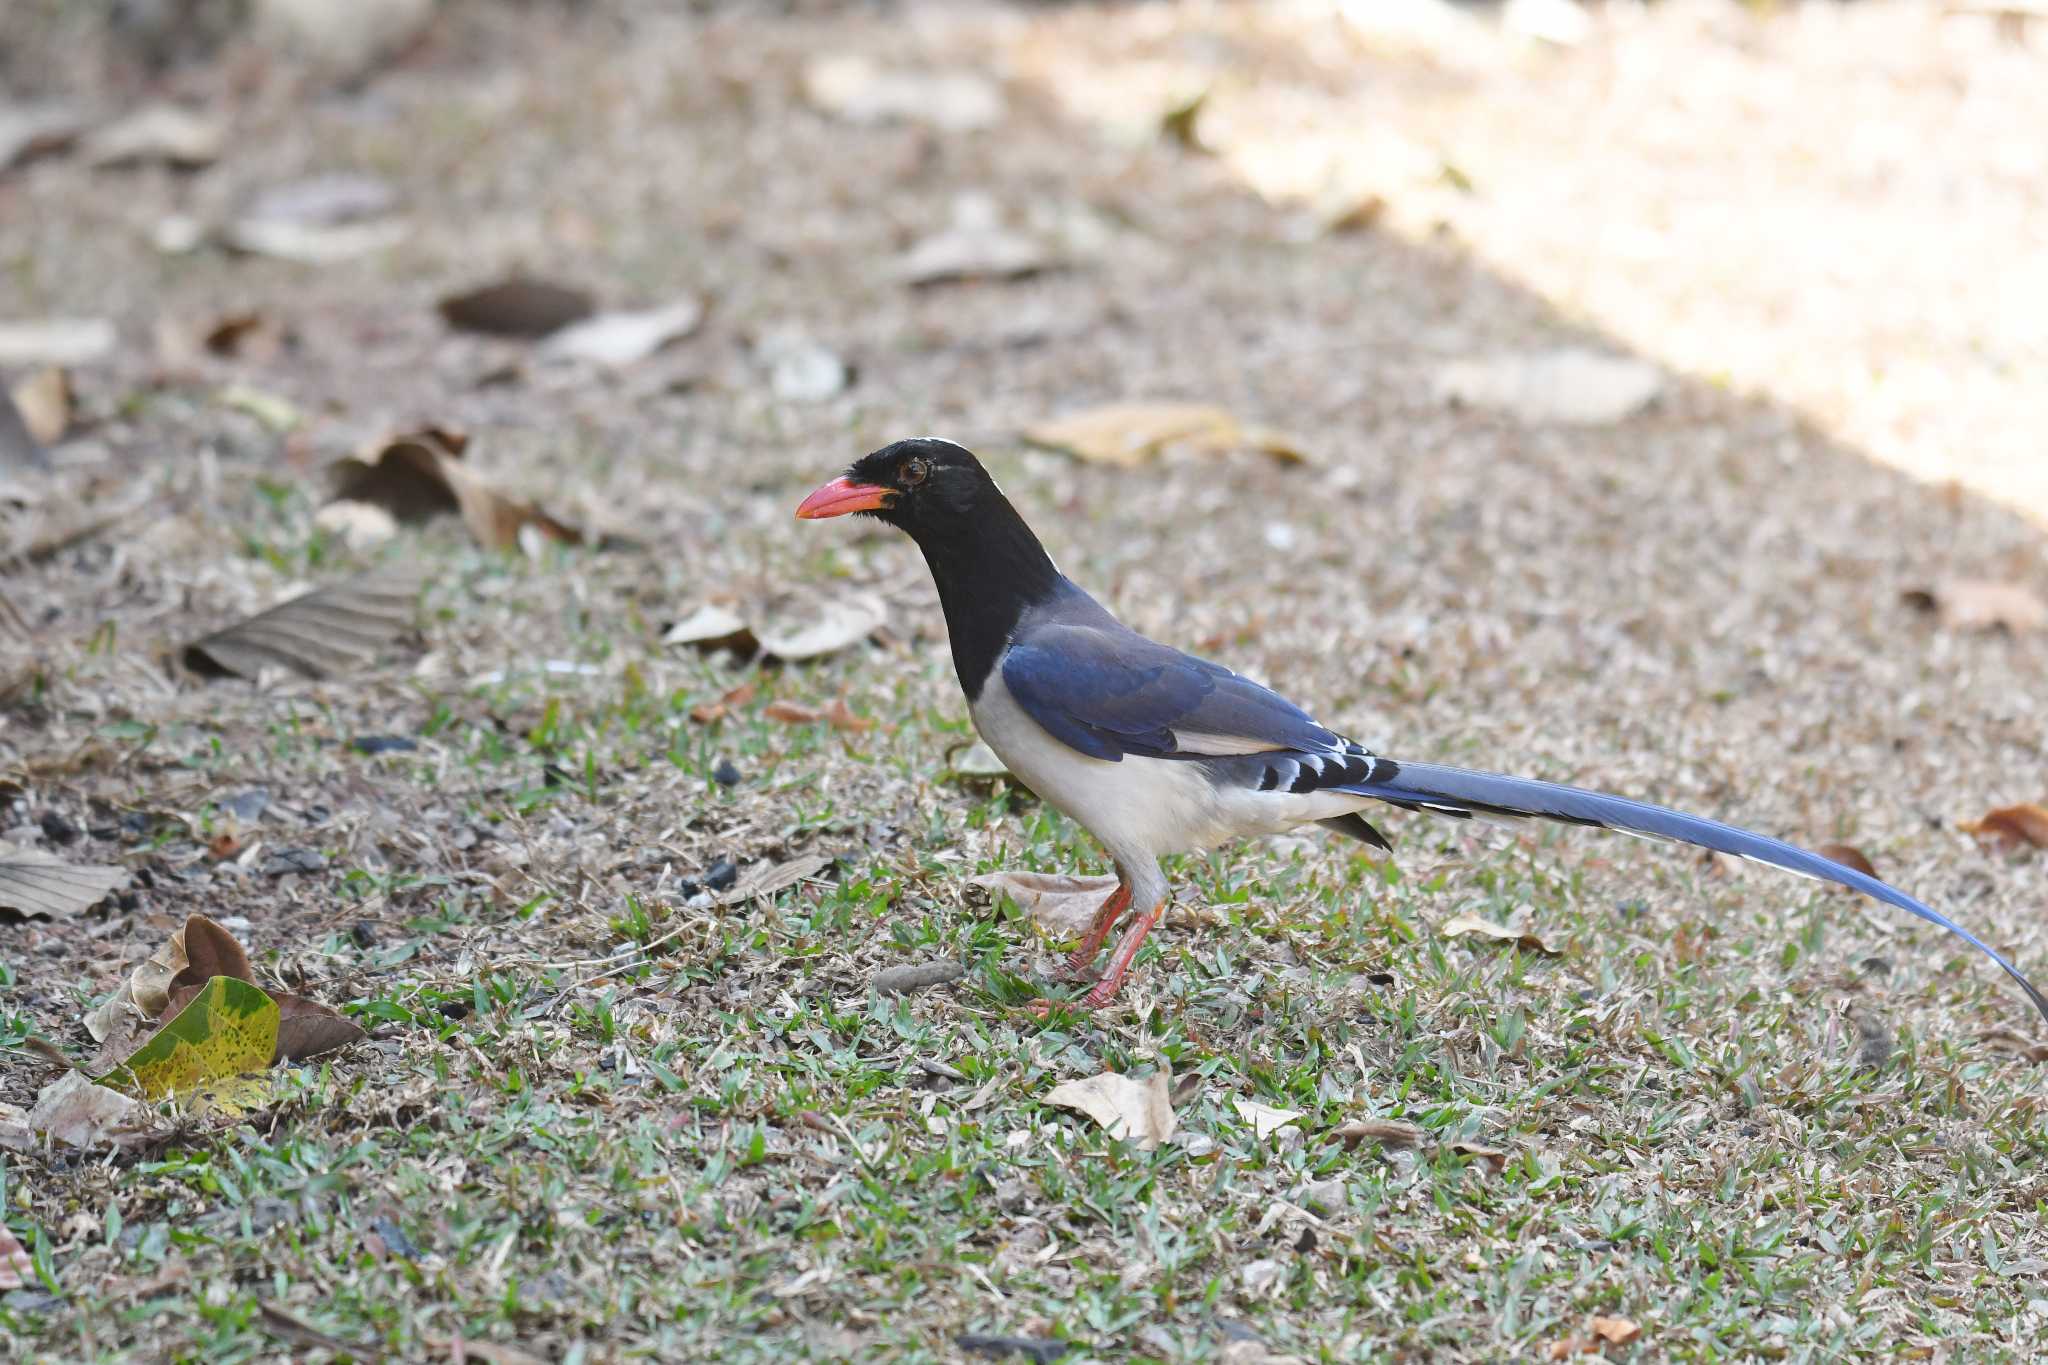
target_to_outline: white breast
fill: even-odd
[[[1306,822],[1345,813],[1366,804],[1363,799],[1332,792],[1307,795],[1218,788],[1196,762],[1128,756],[1116,763],[1091,757],[1062,744],[1033,720],[1011,696],[998,670],[994,670],[970,711],[976,729],[1009,770],[1038,796],[1087,829],[1115,857],[1142,855],[1147,858],[1208,847],[1237,837],[1282,831]]]

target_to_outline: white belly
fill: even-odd
[[[1339,793],[1294,794],[1218,788],[1196,762],[1128,756],[1114,763],[1074,751],[1050,735],[1014,701],[997,670],[988,680],[970,712],[978,733],[1015,776],[1041,798],[1092,833],[1112,854],[1150,857],[1205,848],[1235,838],[1283,831],[1313,820],[1344,814],[1368,803],[1362,798]]]

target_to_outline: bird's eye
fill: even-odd
[[[929,472],[928,462],[921,458],[911,458],[904,463],[900,472],[900,482],[907,487],[915,487],[921,484],[927,479]]]

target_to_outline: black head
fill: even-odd
[[[939,438],[921,437],[897,441],[854,462],[843,476],[815,490],[797,509],[798,518],[815,519],[860,512],[887,522],[919,539],[970,532],[989,511],[1007,504],[998,487],[973,454],[960,445]]]

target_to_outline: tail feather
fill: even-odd
[[[2048,999],[2008,960],[1954,920],[1880,880],[1795,845],[1718,822],[1633,800],[1539,780],[1521,779],[1433,764],[1397,763],[1380,758],[1369,781],[1345,784],[1342,789],[1408,809],[1457,816],[1539,818],[1691,844],[1844,886],[1938,925],[1985,954],[2019,985],[2046,1021]]]

